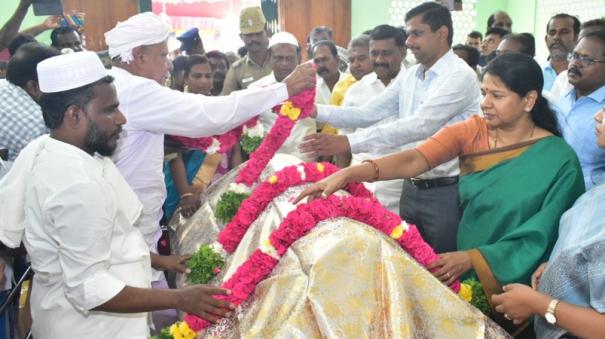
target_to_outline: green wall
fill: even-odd
[[[380,24],[388,23],[390,18],[388,10],[392,0],[351,0],[351,38],[356,37],[366,30],[371,29]]]
[[[15,11],[20,1],[18,0],[0,0],[0,24],[3,26],[9,19]],[[28,13],[24,19],[22,24],[20,30],[23,30],[36,25],[42,23],[45,17],[34,16],[32,6],[30,6]],[[50,31],[48,31],[43,33],[36,37],[40,41],[45,43],[50,44]]]

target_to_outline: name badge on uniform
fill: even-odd
[[[246,83],[251,82],[255,79],[252,77],[246,77],[248,78],[243,78],[242,81],[242,83]]]

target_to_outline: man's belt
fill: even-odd
[[[457,175],[453,177],[442,177],[430,179],[425,179],[411,178],[406,180],[419,189],[427,189],[439,187],[452,185],[457,183],[459,178]]]

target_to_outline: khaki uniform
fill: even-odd
[[[268,75],[272,72],[269,61],[269,57],[268,53],[263,64],[264,65],[259,65],[252,60],[248,55],[237,61],[232,65],[227,74],[224,83],[221,95],[227,95],[234,91],[248,88],[251,83]]]

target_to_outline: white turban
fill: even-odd
[[[117,55],[121,57],[122,61],[127,63],[132,60],[132,50],[137,47],[141,46],[157,44],[166,40],[170,33],[170,28],[159,16],[151,12],[145,12],[133,16],[123,22],[119,22],[113,29],[105,33],[105,37],[109,55],[113,60]]]

